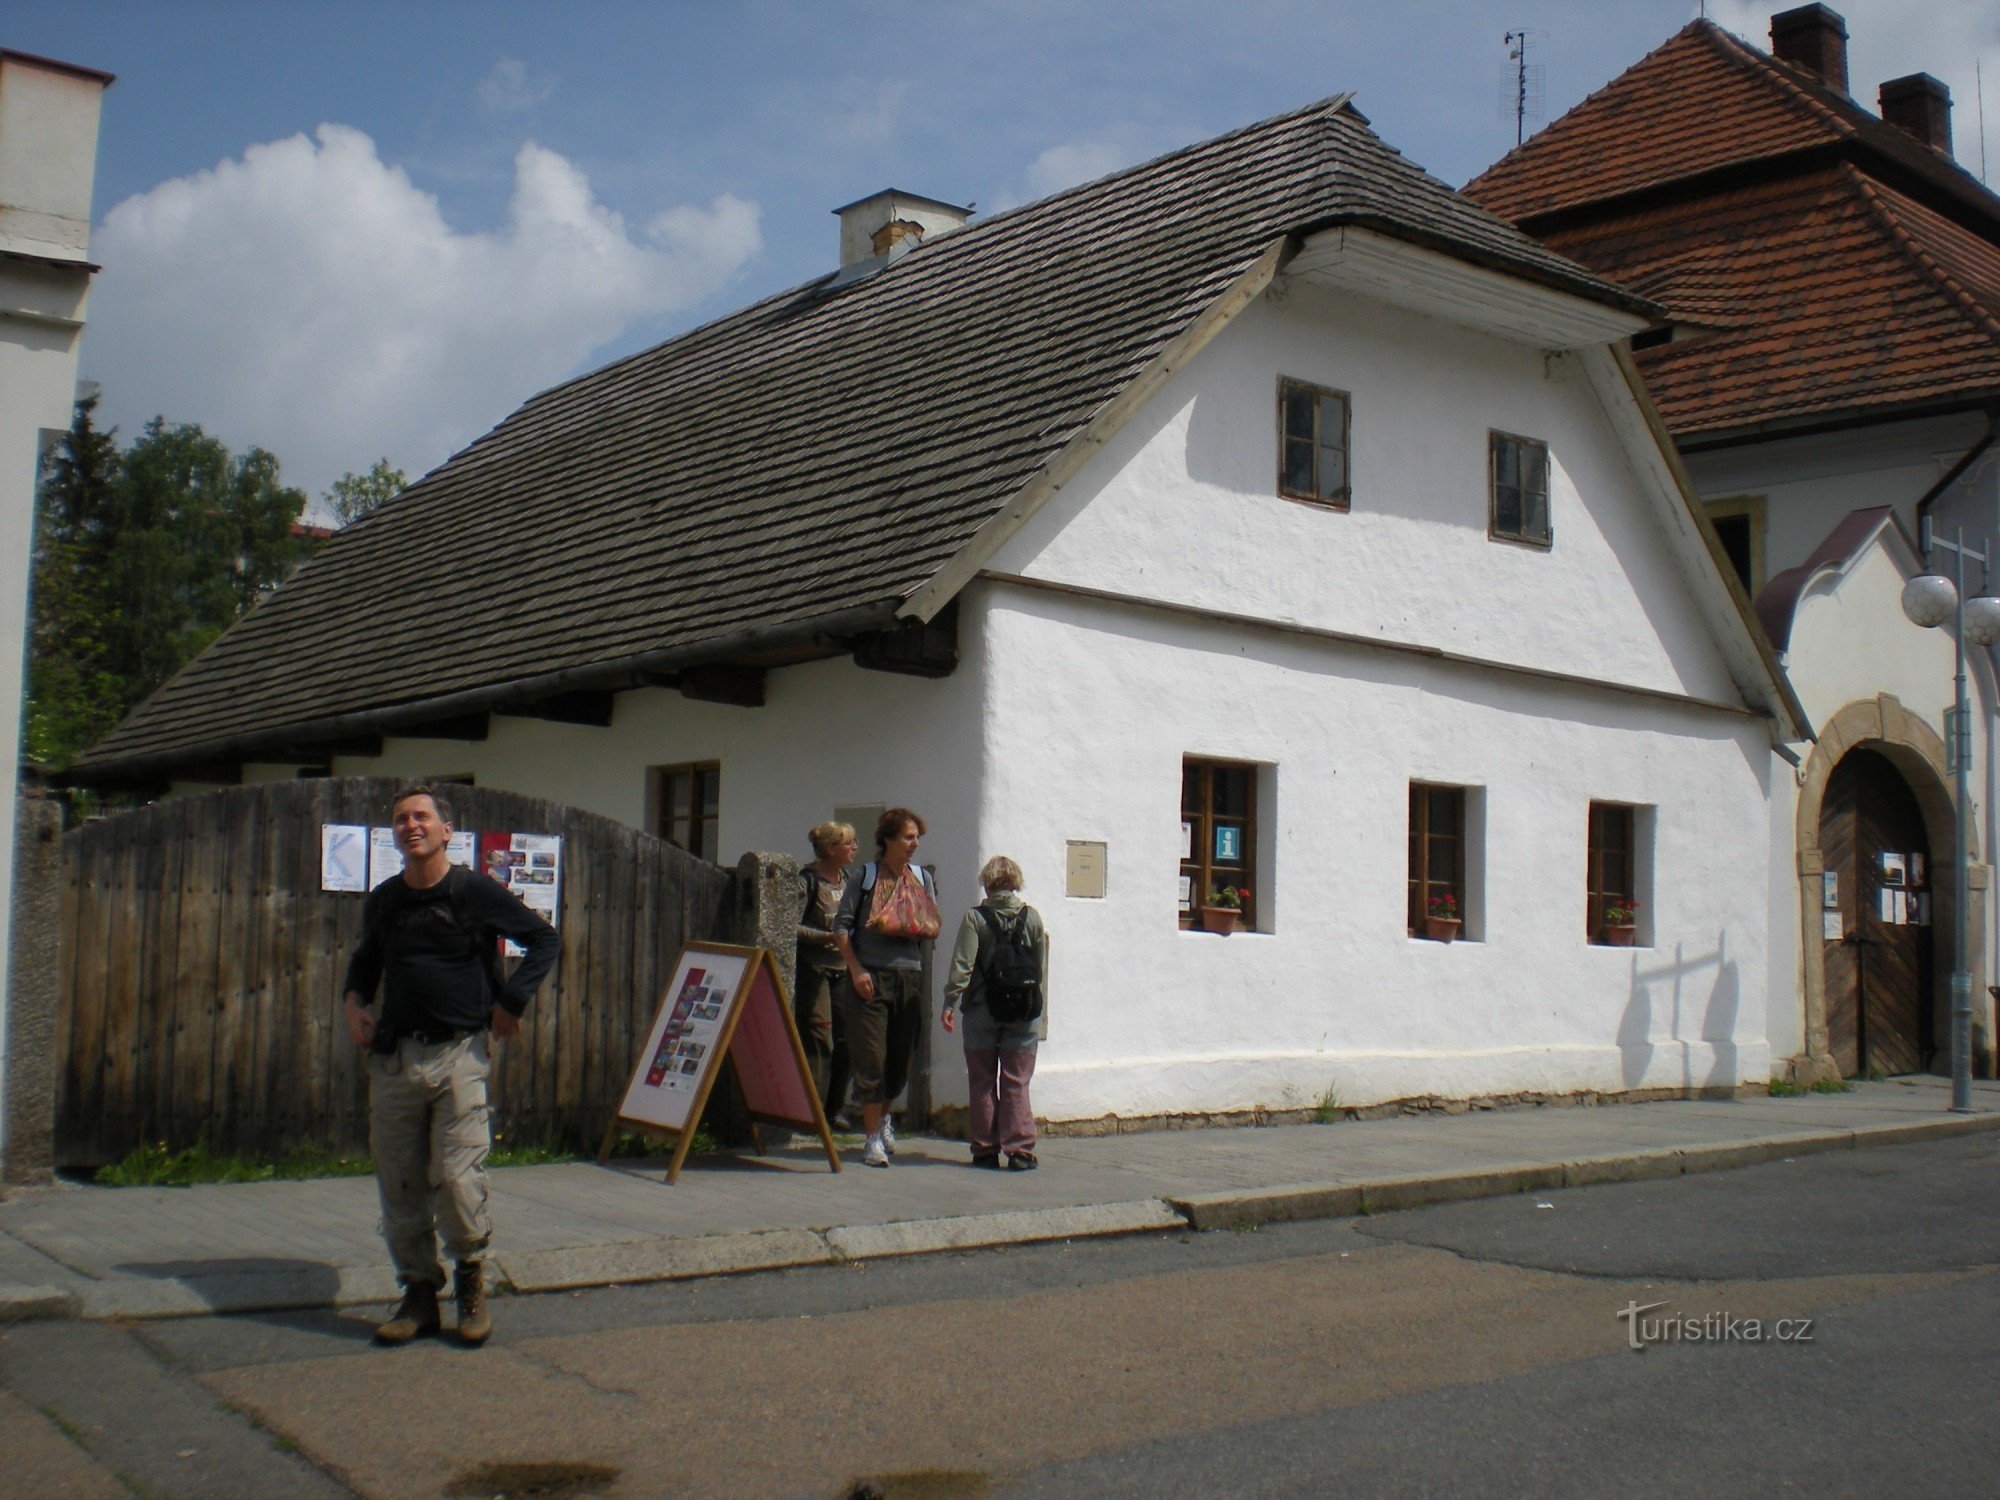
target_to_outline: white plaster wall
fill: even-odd
[[[1766,1077],[1767,738],[1755,720],[1396,658],[1368,650],[1003,587],[987,622],[993,677],[985,727],[991,776],[979,849],[1017,857],[1053,934],[1051,1030],[1035,1080],[1038,1110],[1055,1118],[1312,1105],[1328,1093],[1347,1105],[1414,1096],[1732,1084]],[[1269,876],[1259,894],[1264,932],[1220,938],[1176,929],[1180,767],[1187,754],[1255,760],[1276,783],[1263,825]],[[1483,788],[1485,871],[1474,940],[1441,946],[1405,936],[1407,788],[1413,777]],[[1589,945],[1584,929],[1587,805],[1594,797],[1653,806],[1652,947],[1624,951]],[[1110,892],[1102,901],[1062,895],[1065,839],[1106,841]]]
[[[0,738],[0,789],[7,812],[7,836],[0,839],[0,1149],[5,1146],[7,1051],[14,839],[13,810],[17,791],[28,591],[35,511],[35,487],[41,454],[69,427],[90,272],[5,262],[0,265],[0,704],[8,705]],[[0,249],[79,262],[86,257],[102,83],[15,59],[0,60]]]
[[[1167,385],[990,563],[995,570],[1422,644],[1462,653],[1736,702],[1739,696],[1613,433],[1576,362],[1349,295],[1298,286],[1254,304]],[[1276,390],[1282,375],[1351,393],[1353,509],[1341,514],[1277,497]],[[1554,543],[1546,552],[1488,538],[1488,429],[1539,437],[1550,444]]]
[[[1705,500],[1762,495],[1766,504],[1766,577],[1803,562],[1847,513],[1863,507],[1891,505],[1914,538],[1916,501],[1980,438],[1985,424],[1977,415],[1961,415],[1778,440],[1687,455],[1688,473]],[[1974,532],[1992,531],[2000,522],[1994,499],[2000,495],[2000,462],[1988,461],[1961,479],[1935,508],[1939,524],[1964,524]]]

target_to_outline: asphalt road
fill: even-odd
[[[2000,1136],[1826,1154],[1739,1171],[1453,1204],[1375,1218],[1019,1248],[497,1302],[495,1342],[477,1353],[430,1341],[403,1351],[372,1348],[367,1318],[333,1313],[111,1325],[27,1324],[0,1339],[0,1491],[25,1495],[846,1495],[867,1480],[887,1496],[1082,1495],[1470,1495],[1994,1493],[2000,1446]]]

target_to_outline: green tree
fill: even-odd
[[[282,485],[277,458],[255,447],[238,456],[198,426],[154,419],[121,455],[113,434],[96,431],[93,400],[84,402],[44,474],[31,610],[27,754],[37,763],[59,770],[190,660],[295,566],[312,544],[293,530],[307,501],[302,491]]]
[[[336,480],[322,498],[339,526],[345,526],[376,509],[399,493],[408,485],[403,469],[391,466],[387,457],[382,457],[364,474],[351,471]]]

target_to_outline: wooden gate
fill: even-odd
[[[367,777],[261,783],[158,804],[81,827],[64,836],[56,1159],[61,1167],[100,1165],[150,1141],[272,1158],[305,1143],[348,1152],[366,1150],[366,1075],[340,1016],[340,982],[359,933],[363,896],[320,891],[320,826],[329,823],[384,825],[397,782]],[[682,941],[736,937],[738,877],[640,831],[574,808],[486,788],[449,787],[457,829],[562,835],[561,964],[529,1010],[522,1039],[501,1049],[494,1094],[495,1129],[507,1143],[577,1146],[593,1142],[612,1114]]]

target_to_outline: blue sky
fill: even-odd
[[[1513,143],[1502,105],[1508,28],[1531,26],[1551,119],[1686,24],[1695,0],[1348,0],[911,3],[430,3],[15,0],[0,23],[0,44],[114,71],[100,141],[95,254],[105,264],[85,341],[84,374],[103,382],[105,412],[129,430],[156,411],[274,451],[310,492],[384,454],[414,474],[434,465],[539,388],[833,266],[836,205],[889,184],[990,209],[1025,199],[1349,88],[1386,141],[1449,182],[1463,182]],[[1925,68],[1946,78],[1958,98],[1959,159],[1978,170],[1972,57],[2000,68],[2000,5],[1940,0],[1918,7],[1848,0],[1856,96],[1869,101],[1881,78]],[[1712,0],[1709,14],[1760,44],[1774,4]]]

